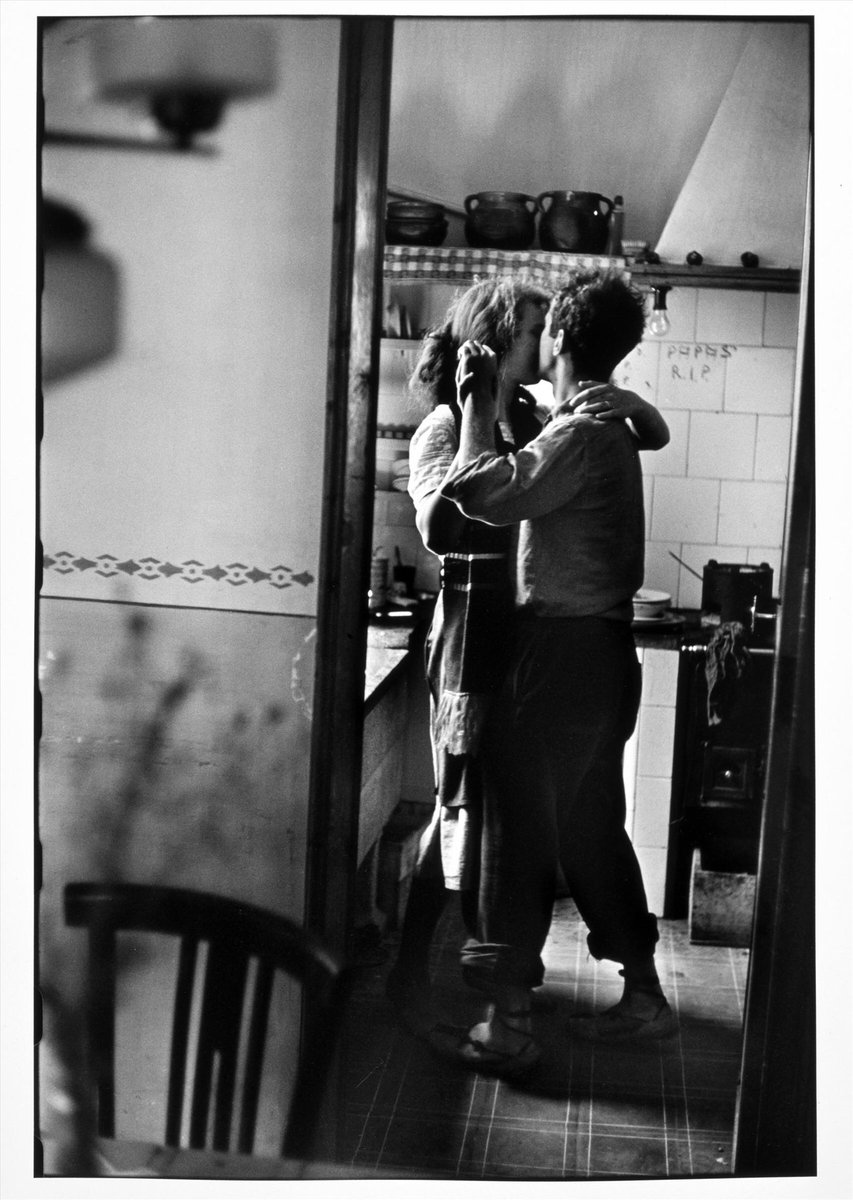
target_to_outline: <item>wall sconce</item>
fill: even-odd
[[[87,244],[89,225],[73,208],[44,198],[41,208],[41,231],[43,254],[43,276],[41,294],[41,378],[46,382],[69,376],[106,358],[114,352],[118,341],[118,313],[119,281],[117,268],[109,257]]]
[[[648,323],[649,332],[656,337],[664,336],[670,328],[670,320],[667,309],[666,300],[667,293],[672,289],[670,284],[658,284],[651,287],[654,299],[652,313]]]
[[[262,95],[273,89],[276,79],[276,42],[267,29],[252,17],[222,18],[138,17],[93,20],[90,43],[91,61],[97,92],[101,99],[123,104],[144,104],[178,149],[190,149],[196,136],[218,127],[226,102]]]

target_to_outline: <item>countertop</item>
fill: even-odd
[[[365,684],[365,700],[367,712],[405,669],[405,664],[411,652],[421,653],[430,609],[423,605],[418,613],[411,619],[373,621],[369,624]],[[712,631],[702,624],[699,610],[672,610],[665,619],[658,621],[632,622],[632,631],[638,648],[678,650],[686,643],[708,642]]]
[[[420,653],[426,628],[428,613],[422,606],[409,617],[397,619],[371,620],[368,627],[365,679],[365,712],[369,712],[388,689],[405,670],[410,654],[414,652]]]

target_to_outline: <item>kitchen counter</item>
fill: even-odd
[[[368,627],[365,679],[365,713],[370,712],[381,698],[405,671],[412,653],[421,654],[428,620],[432,610],[433,601],[424,601],[408,616],[400,618],[386,617],[370,620]]]

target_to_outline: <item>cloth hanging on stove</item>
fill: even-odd
[[[737,621],[723,622],[717,629],[706,650],[705,672],[707,688],[708,725],[715,726],[722,722],[737,692],[737,682],[748,669],[750,657],[746,642],[746,633],[744,625]]]

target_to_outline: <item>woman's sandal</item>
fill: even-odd
[[[457,1027],[437,1025],[428,1037],[430,1045],[440,1054],[479,1072],[504,1078],[519,1078],[536,1066],[541,1057],[541,1050],[531,1035],[512,1026],[507,1019],[529,1018],[530,1010],[520,1012],[495,1015],[505,1026],[525,1039],[521,1047],[513,1051],[496,1049],[471,1036],[469,1031]]]

